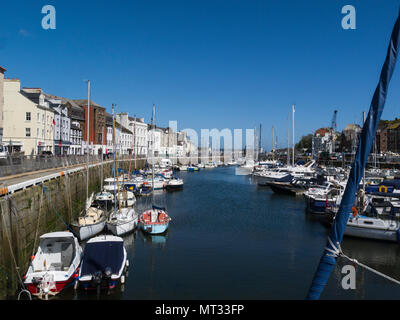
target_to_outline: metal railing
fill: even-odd
[[[85,166],[87,159],[86,155],[46,156],[45,155],[39,156],[23,156],[10,156],[0,159],[0,177],[4,177],[44,170],[59,168],[66,168],[81,164]],[[91,163],[101,161],[101,155],[89,155],[89,162]],[[118,160],[127,160],[131,157],[127,155],[128,156],[118,156]],[[111,160],[106,157],[105,160]]]

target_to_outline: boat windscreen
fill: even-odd
[[[101,242],[87,243],[85,247],[82,264],[81,276],[91,275],[99,271],[104,272],[107,267],[111,268],[113,274],[119,274],[124,258],[123,242],[118,241],[110,241],[106,242]]]

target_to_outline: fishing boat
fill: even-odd
[[[93,193],[86,204],[86,208],[81,216],[78,220],[71,223],[71,227],[74,233],[78,236],[81,241],[85,240],[98,234],[103,231],[105,226],[107,217],[106,216],[106,212],[104,209],[97,207],[92,206]]]
[[[168,182],[166,188],[167,190],[172,191],[170,190],[175,190],[182,189],[184,184],[184,183],[183,179],[180,179],[175,177],[169,181]]]
[[[129,262],[127,258],[127,252],[124,246],[123,238],[111,235],[103,235],[91,239],[87,242],[84,249],[81,267],[79,273],[79,284],[84,290],[96,289],[99,291],[102,289],[114,289],[118,283],[125,283],[125,275],[129,265]]]
[[[160,234],[164,233],[167,229],[171,220],[167,213],[165,208],[159,207],[153,205],[151,209],[146,211],[142,213],[139,220],[141,229],[145,232],[151,234]]]
[[[47,299],[56,295],[62,291],[66,286],[76,281],[82,256],[82,249],[79,244],[77,238],[70,232],[55,232],[45,234],[40,237],[40,241],[38,249],[36,253],[32,258],[31,262],[25,277],[24,284],[31,294],[41,299]]]

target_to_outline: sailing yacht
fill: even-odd
[[[115,190],[114,209],[111,214],[107,222],[107,229],[116,236],[120,236],[128,233],[132,231],[137,227],[138,221],[138,216],[134,208],[128,206],[128,195],[125,200],[126,201],[121,201],[121,192],[117,192],[116,188]],[[116,148],[115,130],[114,103],[112,107],[113,113],[113,119],[114,141],[114,148]],[[114,152],[114,179],[116,172],[118,172],[117,167],[116,152]],[[124,191],[128,194],[129,193],[134,197],[133,193],[129,191]],[[117,179],[114,181],[118,181],[118,173],[117,174]],[[117,201],[118,203],[118,209],[117,206]]]
[[[81,241],[85,240],[103,231],[106,221],[106,211],[101,208],[97,208],[93,206],[93,193],[89,198],[89,155],[90,151],[89,146],[89,128],[90,106],[90,81],[88,81],[88,107],[87,136],[87,149],[86,172],[86,206],[83,215],[76,221],[71,224],[72,229]]]
[[[139,220],[141,228],[145,233],[154,234],[160,234],[164,233],[167,229],[171,220],[167,213],[166,208],[162,207],[155,206],[153,203],[151,209],[146,211],[141,214]],[[152,143],[152,186],[156,186],[154,184],[154,148]],[[153,139],[154,143],[154,134],[155,112],[155,105],[153,105],[152,127]],[[152,190],[152,203],[154,200],[154,187]]]

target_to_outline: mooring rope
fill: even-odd
[[[19,268],[14,254],[13,249],[11,242],[11,241],[7,228],[4,228],[5,234],[8,241],[10,251],[12,259],[13,260],[16,271],[18,278],[17,280],[19,281],[22,287],[26,290],[26,288],[19,272]],[[4,226],[6,226],[6,222],[4,216],[4,212],[2,202],[0,202],[1,211],[2,221],[3,219]],[[7,201],[9,199],[8,195],[6,195],[5,197]]]
[[[40,223],[41,212],[43,199],[44,191],[42,186],[42,191],[40,200],[39,211],[37,224],[35,232],[34,243],[32,251],[32,256],[34,255],[36,247],[36,240],[38,236],[39,227]]]
[[[56,215],[66,227],[67,229],[77,237],[78,237],[72,228],[69,227],[69,226],[59,214],[57,210],[53,204],[49,195],[50,194],[46,192],[47,188],[45,187],[43,187],[44,192],[47,194],[47,197],[51,206],[56,214]]]
[[[399,281],[368,266],[364,264],[359,262],[358,260],[351,258],[344,254],[339,243],[338,242],[336,247],[328,236],[328,240],[333,249],[328,248],[324,248],[332,254],[328,254],[328,256],[331,256],[336,258],[338,257],[342,257],[348,260],[353,263],[358,265],[382,277],[399,285],[400,285],[400,281]]]

